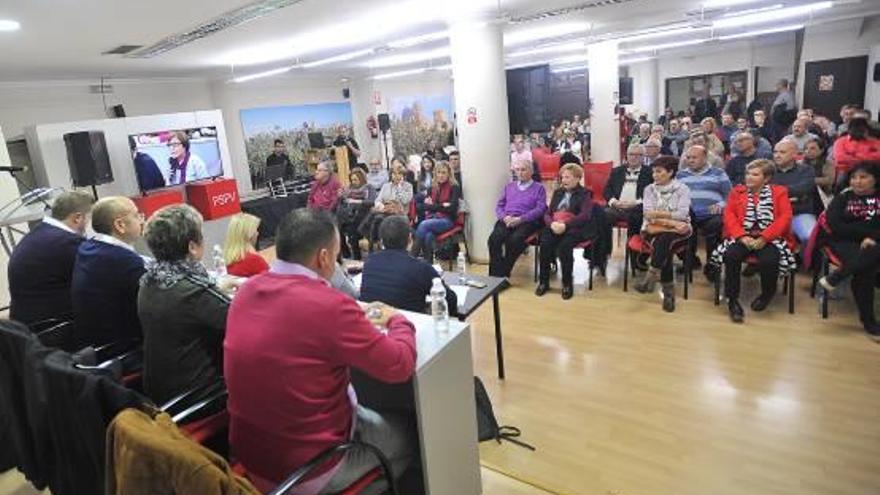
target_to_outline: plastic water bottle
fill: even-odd
[[[222,248],[219,244],[214,244],[212,251],[212,270],[216,278],[219,279],[227,274],[225,261],[224,258]]]
[[[434,329],[444,332],[449,330],[449,314],[446,297],[446,290],[440,278],[434,278],[430,293],[431,313],[434,323]]]
[[[459,282],[463,284],[467,282],[466,271],[467,270],[466,263],[466,258],[464,252],[460,251],[457,257],[457,270],[459,277]]]

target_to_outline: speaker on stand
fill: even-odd
[[[104,133],[100,131],[85,131],[81,132],[68,133],[63,136],[67,151],[68,163],[74,187],[91,186],[94,198],[98,199],[96,186],[114,181],[105,139]]]
[[[382,133],[383,139],[383,144],[385,156],[386,164],[386,170],[390,170],[390,158],[388,154],[387,139],[387,133],[391,128],[390,117],[388,113],[384,113],[378,115],[379,128]]]

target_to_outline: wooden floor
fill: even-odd
[[[485,382],[500,422],[522,428],[524,440],[538,447],[534,453],[509,443],[484,442],[480,447],[485,495],[724,495],[729,494],[880,495],[880,346],[866,338],[856,321],[851,300],[831,301],[831,319],[824,321],[818,316],[816,302],[808,298],[806,276],[798,279],[797,314],[789,315],[781,295],[763,315],[747,312],[744,326],[730,323],[723,308],[712,305],[710,286],[698,275],[689,301],[682,300],[680,286],[676,313],[663,313],[658,296],[621,292],[619,258],[610,264],[608,279],[598,278],[592,293],[578,286],[574,299],[562,302],[557,284],[543,299],[533,295],[531,258],[519,261],[511,280],[514,285],[500,296],[508,380],[497,380],[491,305],[487,305],[473,316],[475,371]],[[0,494],[29,495],[33,493],[17,476],[0,474]],[[756,296],[757,278],[744,281],[744,307]],[[472,271],[485,273],[485,267],[475,266]]]
[[[522,259],[511,278],[513,285],[501,297],[508,380],[497,380],[491,305],[482,309],[473,317],[476,370],[486,384],[500,422],[522,428],[524,440],[538,447],[535,453],[511,444],[481,443],[482,464],[557,494],[609,495],[760,494],[880,494],[880,346],[866,337],[857,321],[851,301],[831,301],[831,319],[820,320],[815,301],[809,298],[807,277],[798,278],[796,315],[789,315],[781,294],[764,314],[754,314],[747,309],[745,325],[730,324],[725,310],[712,304],[710,286],[698,275],[689,301],[682,300],[680,284],[675,314],[663,313],[658,296],[621,292],[619,258],[609,268],[609,281],[598,277],[593,292],[576,291],[574,299],[562,301],[557,287],[541,299],[533,295],[531,260]],[[744,281],[744,307],[756,296],[758,279]]]

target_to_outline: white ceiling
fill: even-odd
[[[305,0],[252,21],[224,30],[152,58],[138,59],[100,53],[122,44],[149,45],[192,28],[226,12],[250,4],[254,0],[154,0],[137,2],[124,0],[3,0],[0,4],[0,19],[13,19],[21,23],[20,31],[0,33],[0,81],[23,81],[45,79],[183,77],[224,79],[302,62],[307,62],[362,49],[379,47],[390,41],[446,29],[444,7],[454,10],[481,5],[502,22],[506,33],[573,22],[590,23],[593,35],[634,30],[689,20],[703,2],[699,0],[622,0],[621,4],[584,9],[572,14],[518,24],[507,20],[587,4],[593,0],[335,0]],[[386,69],[364,69],[369,56],[305,70],[349,77],[449,62],[440,59]],[[276,59],[290,44],[315,46],[297,58],[285,58],[254,65],[233,67],[223,61],[243,52]],[[843,3],[823,12],[817,19],[878,10],[879,0],[836,0]],[[409,49],[393,50],[396,55],[443,47],[447,42],[442,40]],[[547,54],[515,59],[516,63],[546,60]],[[808,0],[775,0],[771,3],[798,4]],[[565,35],[567,42],[582,38],[585,34]],[[751,8],[772,2],[760,2]]]

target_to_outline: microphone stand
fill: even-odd
[[[386,170],[390,172],[390,159],[388,154],[387,139],[387,130],[382,130],[383,144],[386,163]]]

